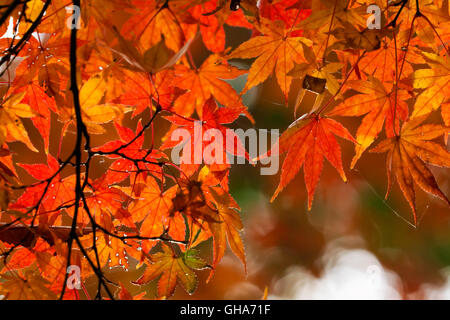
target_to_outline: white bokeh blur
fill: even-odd
[[[340,245],[336,242],[332,242],[326,249],[319,263],[323,264],[323,271],[320,277],[316,277],[309,271],[301,267],[292,267],[286,271],[286,274],[274,284],[272,295],[269,295],[269,299],[361,299],[401,299],[401,283],[399,277],[393,272],[385,269],[374,255],[365,249],[357,248],[346,248]]]
[[[442,285],[430,284],[423,284],[415,294],[404,297],[400,277],[394,272],[383,267],[374,254],[362,248],[349,248],[342,245],[340,241],[335,241],[328,245],[323,255],[318,262],[323,265],[323,271],[319,277],[315,276],[308,270],[300,266],[293,266],[286,270],[285,275],[273,283],[268,299],[321,300],[381,300],[414,299],[450,300],[450,269],[442,270],[443,276],[447,279]]]

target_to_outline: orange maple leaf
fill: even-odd
[[[252,38],[242,44],[237,48],[227,57],[228,59],[239,58],[243,59],[256,58],[249,70],[247,82],[241,94],[243,94],[253,87],[266,80],[270,75],[274,69],[277,80],[286,100],[287,100],[292,79],[288,74],[294,66],[294,62],[299,63],[306,61],[303,55],[303,50],[302,43],[310,46],[313,42],[306,38],[291,35],[294,30],[285,26],[283,22],[279,21],[272,22],[263,18],[260,24],[254,26],[263,34]]]
[[[414,110],[411,116],[413,118],[428,114],[437,109],[443,104],[450,101],[450,59],[447,57],[441,57],[431,53],[422,52],[425,59],[431,67],[431,69],[420,69],[414,72],[414,88],[426,89],[417,97],[414,107]]]
[[[150,263],[147,267],[143,275],[133,283],[143,285],[154,279],[161,276],[158,281],[158,295],[161,297],[169,297],[174,293],[177,282],[179,282],[188,293],[193,293],[197,285],[197,277],[195,273],[185,260],[186,254],[180,254],[176,252],[174,246],[170,247],[166,244],[162,244],[162,251],[149,256]]]
[[[314,193],[322,171],[324,156],[334,166],[344,181],[347,180],[342,163],[340,146],[333,135],[337,135],[350,141],[357,143],[346,128],[336,121],[313,113],[304,116],[295,121],[281,136],[277,144],[272,150],[276,150],[278,146],[280,155],[287,152],[281,171],[280,182],[271,200],[272,201],[276,198],[279,193],[296,175],[300,169],[304,164],[304,177],[308,195],[308,209],[311,209]],[[268,154],[276,155],[273,151]]]
[[[433,174],[428,168],[426,164],[430,164],[442,167],[450,167],[450,153],[442,146],[434,142],[429,141],[449,133],[449,128],[441,125],[431,124],[427,124],[419,126],[426,118],[420,117],[407,122],[403,125],[399,135],[383,141],[370,151],[374,153],[383,153],[387,152],[387,159],[388,189],[386,195],[386,199],[393,183],[392,175],[395,174],[396,180],[400,187],[413,212],[414,219],[414,223],[417,224],[417,214],[415,202],[415,195],[414,182],[423,190],[445,201],[450,207],[450,201],[440,189],[435,179]]]
[[[191,69],[183,65],[175,65],[175,71],[176,77],[174,83],[177,87],[188,91],[179,97],[174,104],[174,110],[178,113],[185,116],[191,116],[195,109],[200,118],[202,116],[202,108],[206,101],[213,96],[218,102],[227,107],[232,108],[245,108],[241,98],[226,80],[236,78],[246,73],[246,72],[228,64],[224,59],[216,55],[210,55],[203,63],[201,67],[197,69]]]
[[[362,154],[374,141],[382,129],[384,124],[387,137],[392,137],[399,129],[400,120],[405,120],[408,116],[408,106],[406,101],[409,97],[409,93],[402,89],[396,89],[395,86],[389,83],[382,83],[376,78],[370,76],[369,81],[357,80],[348,82],[347,85],[360,93],[344,100],[343,102],[327,114],[331,116],[358,116],[365,115],[358,129],[356,136],[357,143],[355,147],[355,154],[351,164],[352,169]]]
[[[137,200],[130,205],[130,211],[134,221],[142,223],[140,230],[140,235],[147,237],[159,237],[167,231],[168,235],[177,240],[184,240],[186,229],[184,219],[180,213],[171,213],[172,201],[177,191],[177,186],[174,186],[163,192],[160,186],[155,179],[149,176],[145,181],[145,186],[141,184],[138,188],[141,189],[138,196],[136,196]]]

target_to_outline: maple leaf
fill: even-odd
[[[28,104],[35,113],[35,115],[32,119],[34,125],[39,131],[43,139],[46,150],[48,153],[49,144],[51,111],[59,115],[59,110],[55,103],[64,104],[64,98],[62,95],[68,73],[66,66],[68,64],[69,46],[70,41],[69,37],[54,33],[41,33],[39,32],[26,43],[24,50],[28,54],[17,70],[17,76],[14,80],[14,87],[19,89],[18,92],[25,92],[23,103]]]
[[[357,63],[359,57],[359,53],[354,55],[348,55],[348,52],[340,51],[339,53],[336,49],[342,63],[346,63],[346,59],[352,65],[357,64],[358,72],[351,75],[350,80],[362,79],[366,79],[371,76],[378,79],[383,83],[396,80],[397,74],[401,72],[401,76],[400,81],[406,82],[414,71],[413,64],[417,64],[426,63],[420,51],[410,47],[406,50],[409,33],[405,31],[397,33],[395,40],[388,36],[385,36],[380,39],[380,49],[364,53],[364,58]]]
[[[110,141],[99,147],[93,148],[93,152],[100,152],[110,159],[117,159],[108,168],[106,180],[109,185],[121,182],[131,175],[131,181],[134,181],[138,175],[137,170],[142,170],[144,171],[140,174],[145,178],[149,172],[160,176],[162,171],[161,167],[155,159],[166,158],[165,154],[156,149],[148,150],[143,150],[144,139],[144,135],[137,136],[137,134],[142,132],[143,128],[142,123],[139,122],[135,133],[130,129],[115,122],[114,125],[121,140],[116,140]],[[145,163],[140,161],[137,168],[135,160],[133,159],[140,160],[141,159],[146,161]],[[119,154],[114,153],[117,149]],[[120,156],[121,153],[125,158]]]
[[[374,30],[366,28],[366,6],[353,2],[343,3],[345,2],[334,0],[321,0],[319,1],[313,1],[311,5],[311,14],[304,20],[299,23],[296,27],[303,29],[307,37],[313,40],[316,54],[322,58],[321,64],[325,65],[327,62],[327,58],[331,52],[339,49],[348,50],[351,48],[358,49],[365,49],[365,51],[370,51],[378,49],[380,45],[380,39],[384,30]],[[299,2],[301,6],[303,2]]]
[[[16,181],[18,178],[17,173],[13,164],[14,163],[13,161],[11,152],[10,152],[5,144],[3,147],[0,147],[0,183],[5,182],[12,181]]]
[[[181,117],[176,115],[165,118],[176,125],[189,131],[190,135],[188,143],[191,145],[191,154],[183,155],[186,159],[182,160],[182,168],[186,168],[185,164],[190,167],[189,172],[193,172],[198,168],[200,164],[196,158],[199,153],[198,151],[202,151],[200,155],[203,155],[203,150],[207,147],[221,154],[214,154],[210,164],[220,171],[229,166],[226,153],[227,152],[233,155],[242,156],[249,160],[249,156],[239,137],[232,131],[227,129],[223,124],[232,123],[242,114],[246,111],[245,107],[241,108],[230,108],[218,107],[214,99],[211,97],[204,103],[202,111],[200,121]],[[211,129],[215,129],[219,131],[223,137],[232,138],[236,143],[231,145],[225,141],[228,139],[214,139],[214,141],[207,141],[203,139],[203,134]],[[178,140],[173,140],[169,137],[160,148],[163,150],[177,146],[181,142]]]
[[[61,286],[66,285],[67,278],[65,278],[67,270],[67,253],[68,251],[67,244],[62,242],[63,241],[58,238],[53,247],[47,246],[43,246],[34,249],[37,264],[41,274],[44,279],[49,282],[48,288],[56,294],[60,294]],[[81,272],[80,273],[81,278],[89,277],[92,273],[91,270],[87,268],[87,265],[83,264],[81,252],[78,248],[74,248],[71,254],[71,264],[80,268]],[[77,290],[75,289],[65,291],[64,298],[65,299],[79,300],[79,296]]]
[[[318,62],[317,57],[315,53],[311,48],[304,45],[303,48],[307,62],[308,63],[295,64],[295,67],[287,75],[297,78],[304,79],[306,75],[313,77],[317,79],[321,79],[325,80],[325,84],[330,93],[335,94],[339,88],[339,84],[333,74],[342,68],[342,63],[328,63],[324,66]],[[307,89],[317,93],[323,93],[319,90],[315,90],[311,87]],[[305,88],[305,84],[303,87]]]
[[[183,65],[175,65],[175,73],[177,76],[174,80],[174,85],[182,89],[188,90],[175,101],[174,106],[174,110],[178,113],[185,116],[191,116],[195,109],[200,118],[202,117],[202,108],[206,101],[213,96],[218,102],[227,107],[232,108],[244,108],[241,97],[236,92],[225,80],[236,78],[246,73],[246,72],[228,64],[227,62],[216,55],[210,55],[203,63],[200,68],[193,70]]]
[[[298,23],[304,20],[311,14],[311,10],[307,9],[311,6],[311,1],[287,0],[271,1],[273,0],[262,0],[259,4],[259,11],[261,16],[272,21],[281,20],[285,23],[286,27],[289,28]],[[302,35],[302,30],[296,31],[296,35]]]
[[[197,179],[180,180],[181,189],[172,200],[173,204],[171,211],[172,215],[176,212],[183,212],[186,217],[190,232],[189,247],[192,247],[212,237],[213,241],[213,263],[211,272],[208,281],[212,278],[215,269],[223,257],[227,246],[227,240],[232,252],[241,260],[246,271],[246,262],[244,246],[239,232],[244,228],[238,211],[240,209],[236,202],[227,192],[227,185],[224,186],[223,176],[229,172],[212,172],[208,166],[204,166],[199,173]]]
[[[358,129],[356,136],[357,143],[355,147],[355,155],[352,160],[351,165],[352,169],[362,154],[374,141],[382,129],[384,124],[387,137],[393,137],[399,130],[400,120],[406,120],[408,113],[408,106],[406,102],[410,95],[405,90],[396,88],[392,84],[386,83],[382,83],[376,78],[370,77],[369,81],[357,80],[348,82],[347,85],[360,93],[344,100],[343,102],[327,114],[330,116],[358,116],[365,115]]]
[[[101,102],[104,97],[107,86],[107,82],[103,74],[96,74],[83,84],[80,90],[80,104],[85,124],[89,132],[95,134],[101,134],[105,132],[105,129],[100,125],[116,119],[120,119],[128,109],[126,106],[118,104],[102,104]],[[62,114],[64,119],[75,121],[75,114],[73,111],[73,106],[64,114]],[[72,102],[68,105],[72,106]]]
[[[381,45],[381,40],[384,35],[387,31],[375,29],[366,29],[360,30],[354,27],[351,23],[345,22],[340,23],[344,26],[334,29],[332,33],[338,40],[338,44],[342,44],[347,49],[360,49],[366,52],[372,52],[380,49]]]
[[[318,95],[313,106],[309,112],[315,112],[320,106],[324,96],[328,90],[332,95],[337,94],[340,87],[339,83],[333,74],[342,68],[342,63],[325,63],[322,59],[318,59],[314,49],[303,45],[304,52],[307,63],[295,64],[295,67],[287,74],[295,78],[300,78],[302,81],[302,88],[299,90],[294,108],[294,114],[297,115],[297,110],[303,100],[307,90],[313,92]]]
[[[132,198],[116,187],[109,186],[106,180],[106,174],[100,178],[90,184],[91,188],[91,192],[85,191],[85,199],[90,213],[94,219],[102,218],[102,220],[111,218],[106,216],[111,216],[115,218],[124,225],[132,229],[137,230],[130,213],[127,208],[128,204],[130,203]],[[83,214],[79,220],[83,222]],[[84,206],[82,210],[86,210]]]
[[[60,221],[61,217],[57,208],[73,203],[74,197],[73,191],[75,186],[75,176],[73,175],[62,179],[59,173],[60,166],[58,162],[52,155],[47,154],[47,165],[41,164],[20,164],[31,176],[40,182],[36,184],[29,186],[26,190],[15,202],[10,205],[10,209],[17,209],[23,211],[27,209],[32,208],[40,204],[38,213],[39,221],[43,224],[47,224],[51,225]]]
[[[448,128],[441,125],[431,124],[419,125],[424,121],[425,117],[419,117],[404,123],[399,134],[399,135],[383,141],[370,151],[374,153],[383,153],[387,152],[387,157],[386,161],[388,180],[388,190],[386,194],[386,199],[393,183],[393,174],[395,174],[395,179],[409,204],[413,212],[414,222],[417,225],[417,214],[415,202],[415,195],[414,182],[423,190],[443,200],[450,206],[450,201],[440,189],[432,173],[426,164],[429,164],[442,167],[450,167],[450,153],[442,146],[430,140],[432,140],[449,132]]]
[[[28,30],[31,25],[32,21],[36,20],[40,14],[44,6],[44,2],[40,0],[32,0],[26,4],[25,9],[25,14],[28,19],[18,26],[19,27],[19,31],[24,33]]]
[[[193,293],[197,285],[197,277],[191,266],[197,266],[191,262],[186,263],[186,255],[189,260],[195,259],[186,254],[177,255],[174,248],[162,243],[162,252],[155,253],[148,258],[151,262],[147,267],[142,276],[133,283],[141,285],[145,284],[154,279],[160,276],[158,283],[158,296],[163,297],[169,297],[174,293],[177,282],[180,283],[189,294]]]
[[[156,44],[161,41],[164,35],[168,48],[175,52],[180,50],[186,38],[181,21],[183,21],[187,10],[196,4],[196,1],[177,0],[175,1],[159,1],[133,0],[134,10],[135,11],[131,18],[124,24],[121,30],[122,34],[132,35],[139,44],[145,48]]]
[[[58,80],[63,80],[60,84],[56,80],[60,77],[55,77],[55,69],[63,74],[68,72],[66,66],[70,63],[68,62],[70,38],[67,34],[57,33],[43,33],[39,32],[35,36],[30,38],[23,49],[28,53],[18,70],[18,76],[15,80],[16,84],[24,83],[32,79],[37,75],[42,79],[46,77],[54,78],[50,87],[54,94],[58,93],[59,89],[63,87],[65,81],[61,78]],[[80,46],[84,41],[79,41]]]
[[[21,121],[20,118],[30,118],[35,116],[37,114],[26,104],[20,103],[23,98],[25,93],[21,93],[1,98],[0,106],[0,146],[6,141],[21,141],[27,145],[27,147],[34,151],[38,151],[33,145],[30,140],[26,130]]]
[[[129,210],[135,222],[142,222],[140,229],[140,235],[146,237],[158,237],[166,233],[176,240],[184,240],[185,236],[185,225],[184,218],[179,214],[171,213],[172,201],[177,191],[177,187],[174,186],[163,192],[156,180],[149,176],[145,181],[145,185],[138,186],[139,190],[139,194],[136,201],[131,204]]]
[[[228,7],[222,6],[219,10],[215,9],[218,5],[218,0],[210,0],[188,9],[192,16],[198,23],[204,44],[212,52],[222,52],[225,48],[225,31],[223,25],[226,23],[234,26],[245,27],[251,29],[252,25],[247,21],[242,11],[240,10],[232,10]],[[212,11],[216,14],[211,14]]]
[[[417,97],[411,117],[413,118],[428,114],[437,109],[444,103],[449,102],[450,90],[450,61],[448,57],[440,57],[432,53],[422,52],[423,55],[428,63],[432,68],[430,69],[420,69],[415,71],[414,76],[414,88],[426,89]]]
[[[188,220],[191,230],[194,225],[201,226],[204,221],[213,221],[217,222],[213,216],[215,212],[208,204],[204,192],[203,194],[202,182],[197,180],[191,180],[185,181],[181,180],[181,187],[173,198],[172,201],[172,205],[170,209],[170,215],[173,216],[177,213],[183,213]],[[209,233],[205,240],[211,236]]]
[[[293,29],[286,29],[285,24],[279,21],[271,22],[265,19],[261,19],[261,23],[255,26],[263,35],[254,37],[243,43],[226,57],[229,59],[239,58],[243,59],[256,58],[250,69],[247,81],[241,95],[248,91],[248,90],[266,80],[275,68],[275,74],[279,85],[287,101],[292,78],[286,74],[294,67],[294,62],[300,63],[306,62],[303,56],[303,49],[302,44],[310,46],[313,42],[306,38],[296,36],[292,36]]]
[[[46,241],[42,239],[37,239],[32,246],[18,247],[11,252],[10,252],[6,266],[3,267],[1,271],[2,273],[7,271],[24,269],[32,265],[36,260],[36,253],[50,249],[50,245]],[[5,248],[0,247],[0,251],[3,255],[3,253],[7,252],[6,247],[13,243],[10,243],[7,238],[5,241]],[[0,237],[3,238],[3,232],[1,232]],[[15,230],[16,232],[19,231],[20,230]],[[11,250],[12,248],[8,248]]]
[[[439,1],[430,0],[426,0],[421,2],[413,1],[406,1],[399,17],[398,23],[402,29],[413,29],[417,33],[415,41],[420,41],[422,45],[426,45],[431,46],[437,44],[442,45],[442,42],[438,39],[440,36],[437,30],[441,31],[440,27],[445,27],[445,23],[449,21],[450,17],[448,10],[448,4],[446,7],[442,1],[439,7],[438,4]],[[395,15],[399,11],[398,7],[390,6],[386,9],[393,11]],[[419,7],[416,6],[419,2]]]
[[[111,49],[114,53],[120,57],[121,64],[128,69],[135,71],[154,74],[172,67],[186,52],[188,50],[193,39],[188,40],[178,51],[171,51],[162,40],[147,50],[139,50],[129,41],[125,39],[119,34],[115,28],[114,31],[114,36],[118,37],[119,41],[119,45]]]
[[[126,244],[120,239],[106,235],[107,234],[102,234],[95,242],[99,259],[101,266],[109,265],[111,267],[121,267],[126,270],[128,270],[129,266],[127,251],[134,245],[131,240],[127,240],[128,243]],[[81,243],[87,248],[89,248],[89,254],[92,260],[96,262],[96,256],[93,246],[92,248],[93,240],[93,234],[90,234],[80,238]],[[123,235],[123,233],[118,233],[119,236]]]
[[[31,118],[34,125],[38,130],[44,140],[44,144],[47,154],[49,150],[50,138],[51,110],[56,113],[60,112],[56,107],[55,99],[49,96],[37,81],[31,81],[27,87],[26,85],[26,93],[24,97],[23,102],[31,107],[31,108],[37,115]]]
[[[123,92],[120,96],[112,101],[112,103],[118,102],[125,105],[135,107],[132,116],[133,118],[151,107],[153,103],[152,100],[163,109],[171,109],[174,101],[182,92],[174,87],[173,83],[175,79],[173,70],[164,70],[158,73],[151,78],[152,76],[141,72],[137,73],[126,70],[122,70],[116,79],[120,77],[121,89]]]
[[[48,288],[49,282],[42,278],[42,277],[38,271],[27,270],[23,272],[18,271],[18,273],[2,274],[0,276],[3,280],[0,285],[0,293],[5,296],[6,299],[11,300],[54,300],[58,297]]]
[[[343,180],[347,180],[343,167],[341,157],[341,149],[334,136],[337,135],[350,141],[357,143],[346,128],[334,120],[313,113],[309,115],[305,115],[297,120],[282,134],[277,143],[278,149],[280,154],[287,153],[281,172],[280,182],[271,200],[272,202],[286,185],[292,180],[304,164],[304,177],[308,195],[308,209],[311,209],[314,193],[322,171],[324,157],[334,166]],[[277,155],[273,151],[267,154]]]
[[[244,266],[245,272],[247,271],[246,259],[244,247],[239,231],[243,230],[243,225],[240,217],[237,211],[238,207],[234,206],[231,196],[225,193],[219,194],[212,189],[211,192],[214,198],[214,203],[216,208],[216,212],[212,216],[214,220],[207,222],[213,238],[213,266],[212,271],[208,279],[208,282],[211,278],[215,268],[223,257],[225,253],[227,240],[230,247],[234,254],[240,259]]]

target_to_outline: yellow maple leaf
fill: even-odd
[[[295,63],[307,62],[304,57],[302,43],[309,46],[312,45],[312,41],[303,37],[291,36],[293,29],[286,29],[284,24],[279,21],[272,22],[265,19],[261,19],[261,24],[254,26],[263,34],[252,38],[242,44],[231,53],[228,57],[229,59],[238,58],[247,59],[257,57],[249,70],[247,82],[241,94],[243,94],[253,87],[266,80],[270,75],[274,69],[277,81],[287,101],[292,78],[288,74],[293,68]]]

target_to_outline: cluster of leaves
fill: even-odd
[[[315,103],[283,133],[278,143],[280,153],[286,153],[274,199],[303,167],[310,209],[325,157],[346,182],[339,143],[334,136],[340,136],[356,145],[351,168],[375,142],[384,128],[385,138],[371,152],[387,152],[388,190],[395,178],[412,209],[416,222],[415,185],[449,203],[427,165],[450,166],[450,153],[434,139],[447,136],[450,123],[450,63],[448,52],[450,21],[448,0],[401,1],[336,0],[75,0],[72,4],[81,8],[80,29],[68,27],[67,1],[58,0],[1,0],[0,5],[1,40],[0,81],[0,197],[2,209],[0,220],[0,253],[3,263],[0,275],[0,294],[10,299],[79,298],[78,290],[67,289],[67,266],[78,266],[81,271],[81,284],[92,275],[98,279],[97,298],[141,299],[145,292],[133,298],[125,287],[107,280],[104,271],[107,266],[129,268],[129,257],[146,267],[143,275],[133,283],[140,286],[157,279],[157,297],[171,297],[178,282],[189,294],[197,287],[197,270],[208,269],[211,278],[228,245],[245,266],[246,262],[243,243],[239,232],[242,228],[238,205],[228,192],[229,164],[173,164],[165,152],[179,143],[170,139],[172,130],[181,127],[193,132],[194,121],[201,120],[205,129],[215,128],[222,132],[241,115],[253,120],[242,101],[242,95],[274,74],[286,102],[294,79],[303,81],[293,110],[296,115],[307,90],[316,95]],[[47,164],[13,164],[15,141],[23,142],[31,151],[45,153]],[[233,50],[226,48],[225,25],[250,29],[253,36]],[[196,66],[190,48],[198,33],[211,54],[200,66]],[[367,29],[367,6],[375,2],[382,10],[382,29]],[[355,137],[335,118],[340,116],[363,117]],[[212,255],[210,264],[200,257],[197,246],[212,239]],[[227,81],[248,73],[244,90],[238,94]],[[155,121],[170,122],[170,128],[160,140],[155,137]],[[248,71],[239,69],[229,62],[234,59],[254,59]],[[33,125],[43,140],[43,150],[39,150],[28,134]],[[128,112],[138,123],[135,131],[125,125],[124,119]],[[108,163],[101,174],[95,174],[91,168],[95,161]],[[441,112],[444,123],[424,123],[437,111]],[[36,181],[28,185],[16,170],[23,169]],[[242,154],[239,148],[225,151],[234,154]],[[415,101],[412,110],[408,108],[407,100]],[[69,155],[62,156],[69,140]],[[118,138],[110,138],[113,128]]]

